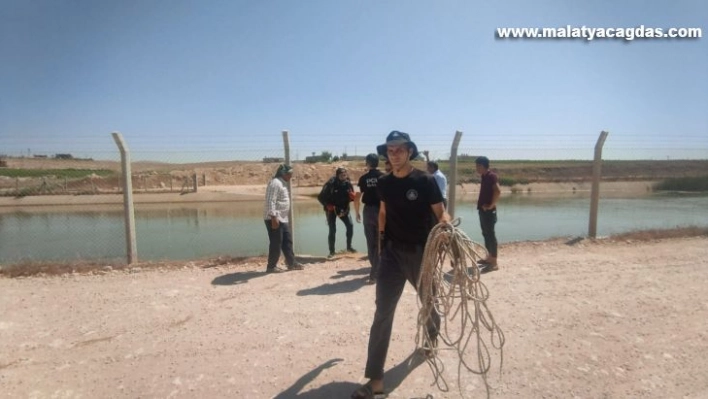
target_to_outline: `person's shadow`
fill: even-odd
[[[261,271],[247,271],[231,273],[214,278],[211,283],[213,285],[222,285],[226,286],[231,285],[235,285],[247,283],[252,279],[260,277],[264,277],[268,275],[265,270]],[[300,263],[306,266],[317,263],[322,263],[328,260],[324,257],[302,256],[296,256],[295,259]],[[242,260],[247,258],[225,258],[216,260],[210,265],[205,267],[211,267],[228,264],[236,260]]]
[[[331,279],[335,280],[358,275],[362,276],[360,279],[351,279],[339,281],[335,283],[326,283],[319,286],[300,290],[295,294],[298,296],[321,295],[326,295],[343,294],[353,292],[367,285],[365,283],[368,277],[363,277],[368,275],[369,271],[365,269],[357,269],[351,270],[338,271],[336,275],[331,277]]]
[[[352,392],[358,388],[360,384],[349,382],[332,382],[327,384],[304,392],[299,392],[311,382],[315,380],[323,370],[336,366],[336,365],[344,359],[332,359],[321,365],[303,376],[299,379],[290,387],[273,398],[276,399],[287,399],[291,398],[306,399],[320,399],[343,398],[349,398]],[[396,389],[414,369],[421,365],[424,361],[423,356],[416,351],[411,354],[403,361],[391,369],[385,372],[384,377],[386,388],[386,392],[389,393]],[[433,397],[427,394],[427,397]]]
[[[246,271],[244,272],[239,272],[222,275],[215,278],[213,280],[211,283],[213,285],[225,285],[223,286],[243,284],[254,278],[266,276],[268,274],[264,271]]]

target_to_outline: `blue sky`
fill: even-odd
[[[708,158],[708,38],[689,40],[495,40],[497,27],[562,27],[568,25],[594,27],[708,27],[708,2],[701,0],[606,1],[340,1],[191,1],[1,0],[0,13],[0,155],[70,153],[104,160],[119,157],[110,132],[121,131],[133,153],[133,158],[175,161],[250,159],[283,155],[281,130],[290,130],[293,159],[324,151],[362,155],[373,151],[391,129],[408,131],[421,149],[429,149],[434,158],[447,158],[455,130],[463,131],[460,152],[500,159],[591,159],[598,134],[604,129],[610,132],[603,151],[606,159]]]

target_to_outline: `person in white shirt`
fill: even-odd
[[[440,171],[437,163],[429,160],[429,153],[427,150],[422,152],[424,153],[426,160],[427,170],[434,178],[440,190],[443,197],[443,204],[447,210],[448,205],[447,198],[447,179],[445,175]]]
[[[282,250],[288,270],[303,270],[303,266],[295,261],[293,249],[292,236],[289,225],[290,198],[286,183],[290,181],[292,177],[292,167],[281,163],[266,189],[266,195],[264,209],[264,220],[270,242],[266,273],[276,273],[286,271],[276,267]]]

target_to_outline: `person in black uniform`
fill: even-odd
[[[395,310],[407,280],[416,288],[428,235],[436,223],[450,223],[450,217],[443,204],[443,198],[439,188],[433,177],[424,171],[414,168],[411,161],[419,155],[416,145],[407,133],[393,131],[387,136],[386,143],[377,147],[377,152],[391,161],[392,172],[383,176],[378,179],[378,192],[381,200],[379,214],[379,224],[381,248],[379,271],[376,287],[376,310],[370,332],[365,377],[370,380],[351,394],[354,399],[370,398],[384,392],[384,367],[392,331]],[[427,324],[428,333],[432,340],[431,345],[436,345],[440,324],[440,316],[433,310]]]
[[[360,177],[357,185],[359,189],[356,194],[354,205],[357,223],[361,223],[360,202],[364,202],[363,220],[365,237],[367,242],[367,254],[371,269],[367,284],[374,284],[378,275],[379,254],[378,253],[378,222],[379,206],[380,200],[377,191],[377,184],[379,177],[384,174],[378,169],[379,155],[372,153],[366,156],[366,162],[367,172]]]
[[[357,252],[352,246],[353,230],[353,225],[350,213],[350,202],[354,200],[355,194],[353,187],[348,177],[347,169],[341,167],[336,169],[336,174],[325,183],[318,197],[319,202],[323,205],[326,216],[329,229],[328,239],[329,253],[329,257],[333,257],[335,253],[336,223],[337,217],[345,224],[346,230],[346,243],[348,252]]]

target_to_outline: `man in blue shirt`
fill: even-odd
[[[425,156],[427,165],[427,170],[434,178],[440,189],[441,193],[443,197],[443,204],[447,210],[448,205],[447,198],[447,179],[445,175],[440,171],[437,163],[429,160],[429,153],[427,150],[422,152]]]

